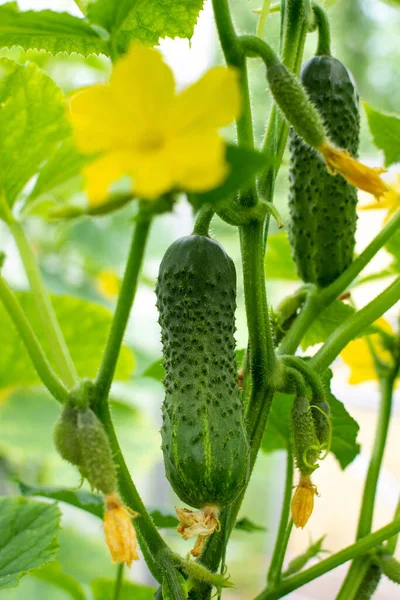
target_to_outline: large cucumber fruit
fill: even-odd
[[[165,399],[163,405],[162,446],[167,476],[173,488],[182,501],[198,509],[207,505],[224,506],[232,502],[245,486],[249,471],[249,447],[245,426],[243,407],[237,382],[237,369],[235,357],[235,342],[236,274],[234,264],[219,243],[206,236],[192,235],[177,240],[168,248],[160,266],[156,290],[162,336],[165,372]]]
[[[289,235],[293,253],[299,275],[304,282],[314,283],[322,287],[328,285],[338,277],[352,262],[355,242],[357,191],[342,176],[329,174],[321,155],[307,144],[291,129],[290,136],[290,195],[289,199],[290,217]],[[352,76],[340,61],[330,56],[316,56],[307,62],[302,69],[301,80],[310,98],[322,117],[330,139],[339,147],[347,149],[354,158],[357,154],[359,142],[359,120],[358,97]]]

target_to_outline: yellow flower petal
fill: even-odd
[[[169,191],[174,187],[176,182],[171,164],[166,153],[163,149],[156,152],[143,152],[130,155],[130,163],[127,168],[127,173],[132,177],[135,194],[139,197],[145,199],[153,199]]]
[[[107,299],[114,299],[118,294],[120,286],[120,281],[116,273],[110,270],[105,269],[101,271],[98,277],[96,287],[100,294]]]
[[[124,122],[115,107],[110,87],[106,85],[96,85],[84,90],[79,91],[70,98],[69,103],[70,112],[69,117],[74,129],[75,141],[79,150],[84,153],[95,153],[114,148],[120,147],[124,142],[125,135],[124,128]]]
[[[111,185],[127,173],[124,164],[124,156],[120,153],[110,153],[99,158],[86,166],[83,171],[89,202],[90,206],[96,206],[102,204],[107,201],[109,194]]]
[[[136,534],[131,520],[138,515],[124,506],[117,494],[111,494],[106,497],[106,510],[104,516],[104,527],[105,539],[111,555],[113,562],[124,563],[130,568],[133,560],[139,560],[139,556],[137,550]]]
[[[116,62],[110,80],[110,84],[116,105],[116,109],[121,111],[127,116],[127,125],[130,121],[137,130],[149,130],[153,131],[158,128],[163,129],[169,107],[175,96],[175,84],[172,71],[165,63],[159,51],[134,42],[127,54]]]
[[[309,476],[301,476],[300,481],[296,489],[291,502],[291,512],[294,524],[298,528],[304,528],[308,521],[313,511],[314,505],[314,497],[317,493],[316,486],[312,484],[311,480]]]
[[[171,109],[169,120],[175,134],[179,135],[186,132],[195,133],[200,133],[208,129],[216,129],[227,125],[240,115],[241,107],[241,97],[239,83],[239,74],[235,68],[215,67],[207,72],[201,79],[181,92],[177,97]]]
[[[352,385],[356,385],[363,382],[377,380],[374,362],[370,347],[366,338],[359,338],[350,342],[340,354],[341,357],[351,370],[348,382]],[[391,353],[383,348],[379,334],[373,334],[368,337],[379,359],[385,362],[391,362]],[[375,324],[380,327],[388,333],[393,333],[391,326],[385,319],[381,318]]]
[[[168,159],[174,165],[173,169],[176,174],[176,184],[182,189],[193,192],[200,192],[214,188],[223,182],[228,173],[228,166],[225,159],[226,151],[225,143],[215,130],[204,133],[197,133],[171,139],[168,143],[166,150],[168,154]]]
[[[341,175],[353,186],[372,194],[378,199],[386,193],[388,188],[384,181],[378,176],[387,170],[383,168],[371,168],[359,162],[350,155],[347,151],[335,148],[328,142],[324,142],[318,149],[322,154],[325,160],[327,167],[333,174],[337,173]]]

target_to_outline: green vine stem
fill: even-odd
[[[373,533],[366,536],[349,546],[329,557],[321,561],[314,566],[284,580],[274,589],[265,588],[261,593],[256,596],[254,600],[277,600],[285,596],[291,592],[345,563],[353,559],[358,556],[364,555],[371,550],[400,531],[400,520],[396,520]]]
[[[207,204],[203,204],[196,218],[193,230],[193,234],[201,235],[205,236],[209,236],[209,232],[210,224],[215,212],[212,206]]]
[[[68,391],[53,370],[48,361],[38,340],[17,299],[3,278],[0,276],[0,298],[3,304],[19,334],[24,344],[34,366],[41,380],[55,399],[62,403],[66,402],[68,398]]]
[[[96,380],[96,385],[99,403],[106,403],[115,371],[121,346],[132,306],[137,289],[138,281],[150,228],[151,222],[151,217],[146,215],[139,215],[136,223],[128,259],[118,300],[102,362]]]
[[[322,312],[327,307],[347,289],[376,254],[396,232],[400,226],[400,210],[394,216],[364,250],[338,278],[334,282],[324,289],[311,288],[311,290],[300,314],[295,321],[279,347],[278,354],[294,354],[304,335],[314,321]]]
[[[155,526],[142,500],[132,479],[128,468],[125,462],[112,422],[109,406],[108,402],[99,402],[93,409],[103,425],[109,439],[114,459],[117,466],[119,489],[122,498],[128,507],[139,513],[139,516],[133,521],[140,545],[147,564],[154,577],[161,583],[163,577],[165,573],[165,563],[169,560],[172,570],[173,554],[165,542]]]
[[[299,357],[288,355],[290,356],[282,356],[281,359],[285,365],[287,365],[295,369],[302,374],[305,380],[310,387],[314,398],[318,398],[319,400],[323,400],[326,395],[324,386],[319,376],[304,360]]]
[[[397,363],[390,371],[381,377],[379,382],[380,386],[381,397],[376,431],[374,441],[373,449],[365,482],[362,503],[358,523],[357,535],[356,539],[362,538],[370,533],[372,526],[373,515],[378,481],[385,449],[392,409],[393,392],[395,383],[400,365]],[[359,588],[360,578],[360,572],[365,573],[370,565],[370,560],[366,557],[362,557],[352,563],[339,593],[338,598],[351,599]]]
[[[60,327],[48,293],[44,285],[38,265],[31,245],[20,222],[14,218],[8,206],[4,197],[0,197],[0,205],[10,231],[13,236],[21,257],[30,286],[51,351],[56,366],[59,372],[61,379],[68,388],[72,388],[78,380],[78,376]]]
[[[212,0],[215,21],[223,53],[227,64],[237,68],[240,73],[240,82],[243,106],[241,115],[237,121],[237,131],[238,145],[251,148],[254,148],[254,139],[249,89],[246,61],[245,57],[234,28],[229,8],[228,0]],[[258,200],[257,195],[255,183],[247,189],[246,193],[240,195],[241,204],[248,207],[256,205]]]
[[[282,574],[282,568],[286,551],[288,539],[287,533],[290,514],[290,505],[292,493],[294,466],[293,453],[290,445],[287,450],[286,463],[286,470],[284,495],[280,520],[279,526],[272,557],[267,577],[267,583],[270,588],[276,587],[280,582]],[[287,540],[286,545],[284,540]]]
[[[117,572],[113,594],[113,600],[119,600],[121,594],[123,581],[124,573],[124,563],[120,563],[117,567]]]
[[[256,35],[262,38],[264,35],[265,28],[268,15],[270,11],[271,4],[271,0],[263,0],[263,4],[257,25],[256,31]]]
[[[393,536],[387,541],[386,546],[386,550],[389,554],[393,555],[395,553],[397,544],[398,542],[398,535],[394,535],[396,536]],[[394,520],[400,519],[400,499],[397,505],[394,517]]]
[[[324,371],[340,353],[348,343],[369,326],[397,302],[400,300],[400,275],[395,281],[373,300],[363,308],[352,315],[340,326],[334,332],[309,362],[310,366],[320,372]]]
[[[330,56],[331,52],[330,46],[331,42],[330,30],[329,21],[325,10],[317,3],[313,3],[312,7],[314,12],[318,30],[318,44],[316,54],[320,56],[323,55]]]

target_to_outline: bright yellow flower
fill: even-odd
[[[337,173],[341,175],[352,185],[373,195],[378,199],[386,193],[388,189],[384,181],[380,178],[380,174],[386,172],[386,169],[377,167],[373,168],[367,166],[354,159],[347,151],[336,148],[328,142],[324,142],[318,149],[322,154],[326,163],[328,170],[334,174]]]
[[[291,502],[291,512],[294,524],[298,528],[304,528],[308,521],[313,511],[314,505],[314,496],[317,495],[317,488],[311,481],[310,477],[301,475],[299,483],[297,486]]]
[[[120,281],[117,275],[113,271],[109,270],[102,270],[100,273],[96,282],[96,287],[99,292],[104,298],[112,300],[117,296],[119,291],[120,285]]]
[[[381,201],[378,203],[375,202],[370,204],[359,206],[360,210],[370,210],[383,209],[387,210],[387,214],[384,222],[387,222],[393,214],[397,212],[400,208],[400,174],[397,174],[396,181],[392,184],[388,184],[388,191],[384,195]]]
[[[368,341],[365,337],[352,340],[341,353],[341,357],[351,370],[348,382],[353,385],[367,381],[377,380],[377,376],[370,344],[371,344],[378,358],[382,361],[390,364],[392,360],[390,352],[383,347],[379,333],[368,335]],[[375,324],[388,333],[393,335],[393,331],[390,325],[385,319],[381,318]]]
[[[125,507],[117,494],[113,493],[106,496],[106,508],[104,516],[104,527],[105,539],[111,555],[113,562],[124,563],[130,568],[133,560],[139,560],[139,556],[137,550],[136,534],[131,520],[139,515]]]
[[[111,184],[126,174],[131,178],[135,195],[145,199],[152,199],[174,188],[190,192],[199,192],[214,188],[223,182],[228,172],[228,166],[225,159],[225,143],[218,133],[218,129],[229,124],[240,114],[241,106],[240,90],[237,71],[232,68],[217,67],[210,70],[199,81],[177,94],[172,70],[164,63],[159,51],[133,43],[128,54],[119,59],[114,67],[109,84],[98,84],[77,93],[70,99],[70,117],[74,130],[77,147],[83,153],[102,153],[84,169],[87,191],[91,205],[100,204],[107,200]]]

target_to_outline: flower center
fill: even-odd
[[[148,132],[139,140],[139,150],[145,152],[154,152],[161,149],[164,144],[164,137],[161,132]]]

